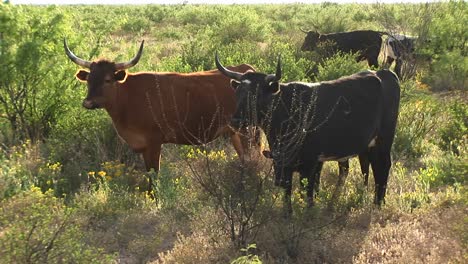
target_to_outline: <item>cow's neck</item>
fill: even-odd
[[[126,100],[122,100],[125,89],[122,88],[123,84],[117,83],[113,90],[113,92],[108,95],[107,98],[107,102],[105,107],[104,107],[112,119],[114,123],[114,124],[118,124],[122,122],[125,115],[124,113],[127,111],[125,101],[126,103]],[[121,100],[118,99],[120,98]]]

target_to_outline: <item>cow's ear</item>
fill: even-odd
[[[233,89],[236,90],[240,84],[241,83],[233,79],[231,79],[230,84]]]
[[[276,82],[271,82],[268,84],[268,88],[269,92],[270,92],[274,95],[278,94],[280,90],[280,86],[279,82],[275,81]]]
[[[79,70],[78,70],[76,74],[75,75],[75,76],[78,80],[82,82],[86,82],[89,74],[89,72],[85,70],[81,69]]]
[[[121,83],[125,81],[127,77],[127,72],[125,70],[121,70],[116,72],[115,71],[114,76],[115,80]]]

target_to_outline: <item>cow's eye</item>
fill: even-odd
[[[111,79],[105,79],[106,84],[107,83],[110,83],[111,81]]]

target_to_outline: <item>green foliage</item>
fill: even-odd
[[[326,3],[325,1],[319,9],[312,12],[305,18],[307,27],[310,30],[315,30],[322,34],[340,32],[349,31],[355,29],[353,18],[354,13],[359,9],[347,7],[343,8],[335,3]],[[336,19],[339,17],[341,19]]]
[[[37,188],[31,188],[30,190],[18,195],[2,204],[0,211],[0,262],[5,263],[111,263],[113,256],[106,254],[99,248],[86,245],[83,240],[83,234],[80,229],[80,219],[74,214],[73,209],[67,207],[58,199],[53,197],[52,193],[49,192],[44,194]]]
[[[430,97],[423,94],[415,94],[402,99],[400,106],[397,129],[393,145],[393,156],[400,159],[404,157],[412,159],[420,157],[424,152],[424,147],[429,133],[435,129],[438,123],[437,117],[440,112],[438,104]]]
[[[61,55],[63,51],[60,46],[56,44],[70,28],[66,22],[68,19],[67,14],[63,14],[54,7],[34,8],[23,6],[19,7],[7,5],[1,5],[0,18],[3,22],[0,27],[0,111],[6,114],[2,117],[7,119],[11,129],[14,133],[11,140],[40,139],[47,138],[53,128],[53,124],[58,120],[60,115],[64,110],[66,102],[65,100],[70,83],[65,71],[66,67],[60,66],[63,61]]]
[[[459,99],[449,104],[449,107],[446,109],[447,113],[446,124],[439,128],[440,138],[441,140],[439,144],[443,150],[450,150],[456,154],[460,154],[460,147],[467,143],[468,127],[468,105],[462,101],[464,99]]]
[[[1,165],[0,166],[0,201],[11,197],[22,191],[27,190],[37,183],[35,176],[38,172],[41,161],[36,155],[37,151],[30,143],[23,143],[25,144],[13,147],[0,156]]]
[[[432,90],[436,91],[447,90],[462,90],[466,91],[468,86],[468,57],[463,55],[462,51],[458,50],[454,50],[438,56],[435,61],[431,65],[431,69],[430,74],[427,75],[425,79],[427,79],[427,83],[430,84]]]
[[[467,56],[467,49],[468,33],[464,25],[468,23],[468,3],[465,1],[457,0],[453,0],[445,4],[440,3],[436,4],[437,11],[433,13],[433,21],[430,27],[430,47],[433,51],[434,54],[442,55],[449,51],[459,50],[462,56]]]
[[[355,61],[355,55],[350,53],[351,54],[344,54],[340,52],[335,55],[323,61],[318,67],[318,73],[316,77],[315,76],[315,81],[324,81],[337,79],[341,77],[353,74],[367,69],[366,65],[362,63]]]
[[[287,5],[156,5],[134,6],[25,6],[0,4],[0,99],[0,218],[0,263],[102,263],[121,261],[140,263],[166,259],[176,263],[194,262],[233,263],[289,262],[306,263],[323,262],[338,263],[365,257],[365,262],[387,254],[371,236],[377,231],[393,225],[398,229],[395,234],[377,233],[383,237],[393,237],[401,232],[399,224],[407,219],[413,225],[413,216],[437,210],[464,211],[466,206],[467,153],[466,148],[467,107],[465,101],[467,68],[466,53],[466,1],[451,1],[447,3],[378,5],[299,4]],[[109,59],[124,60],[134,55],[137,41],[145,39],[145,49],[141,62],[129,71],[164,71],[187,72],[213,69],[216,50],[224,65],[250,64],[260,72],[274,73],[278,56],[282,59],[283,81],[320,81],[334,79],[366,69],[366,62],[355,62],[355,55],[341,54],[326,58],[326,47],[313,52],[298,51],[305,35],[298,28],[311,29],[315,26],[322,33],[362,29],[372,29],[418,36],[430,42],[418,42],[418,53],[432,60],[431,65],[418,68],[418,79],[402,82],[402,98],[397,131],[392,154],[394,160],[388,185],[387,204],[380,210],[372,210],[372,186],[367,192],[355,160],[351,163],[350,174],[342,187],[338,186],[336,163],[325,163],[320,191],[314,209],[307,209],[303,191],[294,179],[293,219],[282,219],[282,189],[274,187],[270,161],[239,163],[230,146],[220,139],[213,143],[227,151],[202,151],[213,144],[199,148],[165,145],[155,193],[158,204],[146,196],[147,179],[140,157],[120,141],[105,111],[87,111],[80,106],[87,88],[72,77],[78,68],[63,54],[62,39],[66,37],[72,50],[81,57],[91,60],[101,56]],[[427,225],[426,237],[436,237],[444,253],[458,250],[456,238],[446,244],[443,236],[433,236],[432,225]],[[362,253],[363,241],[369,237],[376,254]],[[434,96],[431,91],[460,90],[457,94]],[[428,244],[426,240],[417,240],[413,245]],[[439,263],[458,262],[453,257]],[[426,255],[436,257],[438,250]],[[245,248],[239,258],[238,248]],[[251,247],[253,241],[259,249]]]
[[[241,249],[242,252],[246,255],[239,257],[231,262],[231,264],[261,264],[263,263],[257,255],[251,253],[250,251],[256,250],[256,245],[254,244],[250,244],[245,248]]]
[[[261,16],[254,11],[244,8],[235,7],[229,10],[229,12],[224,13],[218,24],[213,29],[214,37],[219,38],[221,44],[227,44],[238,41],[246,41],[255,42],[264,41],[266,36],[270,31],[268,24],[261,18]],[[223,32],[223,34],[217,34],[217,32]]]

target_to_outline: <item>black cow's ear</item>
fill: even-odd
[[[75,75],[75,76],[79,81],[86,82],[89,74],[89,72],[85,70],[81,69],[79,70],[78,70],[76,74]]]
[[[114,75],[115,80],[122,83],[123,82],[125,81],[127,76],[127,72],[125,70],[122,70],[115,72]]]
[[[278,94],[280,90],[280,86],[279,82],[275,82],[277,81],[273,82],[270,82],[268,86],[269,87],[269,91],[273,94]]]
[[[231,79],[230,84],[233,89],[236,90],[240,84],[241,83],[233,79]]]

